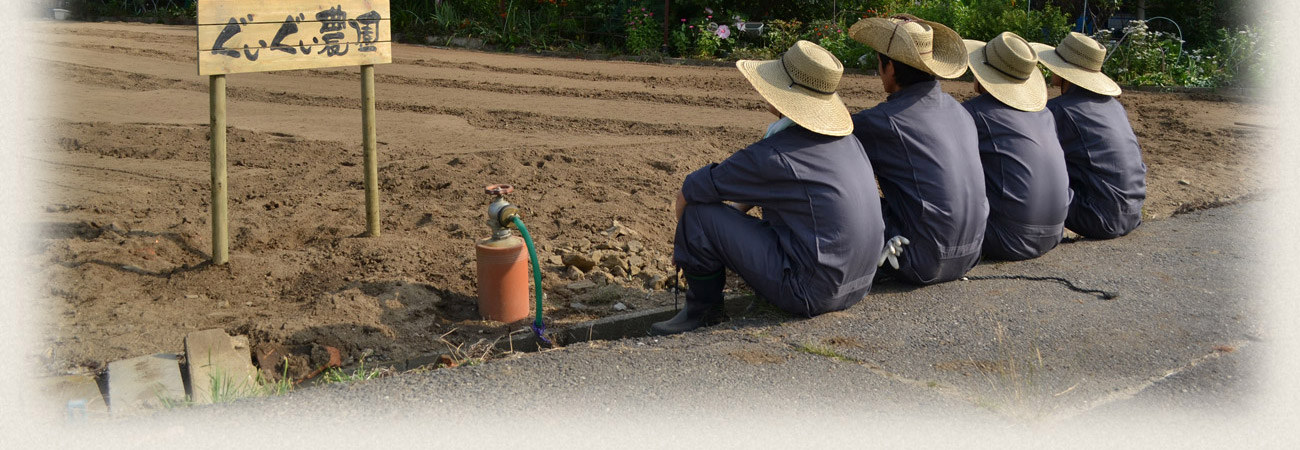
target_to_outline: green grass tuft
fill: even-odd
[[[826,357],[846,362],[851,362],[856,363],[860,361],[839,353],[832,347],[826,345],[814,344],[802,344],[797,347],[798,350],[807,353],[814,355]]]

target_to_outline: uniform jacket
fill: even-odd
[[[941,90],[938,81],[915,83],[892,94],[881,104],[854,114],[854,134],[860,140],[873,167],[883,195],[883,210],[887,236],[902,235],[910,241],[899,261],[901,278],[914,283],[927,284],[948,281],[960,277],[978,262],[988,213],[983,174],[978,154],[978,139],[971,116],[958,102]]]
[[[1140,147],[1122,104],[1113,97],[1096,94],[1078,87],[1072,87],[1065,93],[1048,101],[1047,107],[1055,117],[1057,133],[1063,149],[1073,197],[1066,227],[1084,236],[1095,238],[1111,238],[1127,234],[1141,224],[1141,211],[1146,195],[1146,166],[1142,160]]]
[[[1064,155],[1056,134],[1056,126],[1052,113],[1045,109],[1032,112],[1022,111],[1006,105],[990,94],[984,94],[962,103],[972,117],[979,137],[979,155],[983,166],[986,194],[989,204],[989,217],[983,245],[985,256],[999,259],[1020,260],[1037,257],[1055,247],[1061,238],[1070,198]]]
[[[701,168],[686,177],[681,190],[688,204],[730,201],[750,204],[762,208],[762,217],[775,231],[786,258],[786,262],[752,262],[756,264],[786,264],[791,275],[797,277],[813,312],[842,309],[860,300],[871,286],[884,235],[879,199],[873,193],[874,187],[871,165],[854,136],[834,137],[817,134],[798,126],[792,126],[735,153],[722,162]]]

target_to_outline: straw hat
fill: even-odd
[[[743,60],[737,61],[736,65],[739,70],[761,95],[783,115],[802,127],[820,134],[834,136],[845,136],[852,133],[853,124],[847,108],[836,91],[843,72],[843,65],[832,53],[809,41],[799,40],[776,60],[763,61]]]
[[[1053,72],[1073,84],[1082,88],[1102,95],[1117,96],[1121,93],[1120,87],[1101,71],[1106,55],[1106,48],[1091,38],[1078,32],[1070,32],[1056,48],[1040,43],[1030,44],[1037,52],[1041,63]]]
[[[971,40],[963,40],[969,55],[969,65],[975,77],[986,91],[1005,104],[1014,108],[1025,111],[1039,111],[1045,107],[1047,96],[1046,84],[1043,76],[1038,67],[1038,57],[1025,39],[1011,32],[1003,32],[987,43]]]
[[[849,32],[853,39],[869,46],[879,53],[883,53],[891,59],[931,74],[941,78],[954,78],[963,74],[966,70],[968,58],[961,37],[953,30],[939,23],[920,19],[914,16],[903,14],[888,18],[864,18],[853,25]]]

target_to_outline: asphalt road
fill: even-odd
[[[1075,447],[1221,446],[1246,442],[1265,448],[1285,441],[1283,434],[1255,434],[1261,398],[1269,394],[1262,369],[1278,354],[1267,336],[1250,245],[1242,230],[1257,229],[1260,204],[1247,202],[1145,224],[1129,236],[1115,240],[1068,242],[1042,258],[1029,262],[980,264],[970,276],[1058,277],[1084,288],[1115,292],[1115,299],[1070,290],[1060,282],[998,279],[955,282],[920,288],[888,283],[849,310],[807,319],[790,318],[757,303],[725,324],[679,336],[591,342],[469,366],[295,391],[286,396],[167,411],[150,417],[77,425],[55,440],[88,437],[133,445],[221,446],[279,444],[296,447],[349,443],[468,447],[651,448],[718,447],[797,448],[811,446],[910,447],[921,441],[969,447],[1034,446]]]

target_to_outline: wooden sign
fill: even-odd
[[[198,68],[200,75],[209,75],[391,63],[391,20],[388,0],[300,0],[278,1],[248,0],[199,0],[197,8]]]
[[[378,165],[375,110],[374,64],[391,62],[389,0],[337,0],[327,3],[317,0],[286,0],[265,2],[261,0],[198,0],[197,10],[198,62],[199,75],[209,75],[212,242],[212,263],[220,266],[229,262],[226,124],[226,74],[360,65],[364,177],[366,196],[366,236],[379,237],[381,230],[378,189]]]

